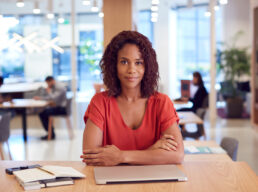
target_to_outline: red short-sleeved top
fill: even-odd
[[[103,131],[103,140],[102,144],[103,146],[112,144],[116,146],[121,150],[142,150],[146,149],[155,143],[160,137],[162,132],[163,132],[174,123],[180,121],[172,102],[168,96],[157,92],[157,93],[153,95],[148,98],[147,105],[143,119],[141,124],[138,128],[134,130],[128,127],[125,123],[120,112],[116,98],[108,96],[107,92],[102,92],[95,95],[92,99],[85,114],[84,118],[85,124],[88,118]]]

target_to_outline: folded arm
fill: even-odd
[[[158,147],[154,143],[149,149],[143,150],[124,151],[120,150],[114,145],[106,146],[102,147],[103,133],[92,121],[88,120],[86,126],[83,137],[83,154],[81,157],[83,161],[90,165],[104,165],[109,166],[116,165],[121,163],[136,164],[177,164],[183,161],[184,154],[184,150],[182,138],[181,134],[178,127],[176,123],[175,123],[168,128],[161,134],[172,135],[176,144],[176,150],[167,150],[163,148]]]

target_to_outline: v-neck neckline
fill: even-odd
[[[122,122],[126,128],[131,130],[132,131],[136,131],[140,130],[144,123],[147,115],[148,106],[149,102],[149,97],[147,100],[147,106],[145,108],[144,116],[140,124],[137,129],[133,129],[128,126],[125,122],[121,112],[116,98],[114,97],[113,97],[115,104],[116,107],[119,112],[119,115],[122,121]]]

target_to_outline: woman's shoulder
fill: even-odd
[[[91,101],[94,102],[101,103],[111,101],[109,100],[113,97],[108,95],[108,91],[102,91],[104,92],[97,93],[92,97]]]
[[[154,101],[158,101],[162,102],[163,101],[164,102],[170,100],[171,102],[171,100],[168,95],[164,94],[165,93],[155,92],[151,97],[150,95],[150,100]]]

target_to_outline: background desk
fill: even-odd
[[[177,112],[179,117],[179,123],[180,125],[193,124],[203,124],[203,120],[198,116],[195,113],[191,112]]]
[[[47,106],[48,106],[48,102],[46,101],[30,99],[13,99],[12,102],[5,102],[2,104],[0,104],[0,109],[19,109],[21,112],[22,116],[22,120],[23,136],[25,143],[27,140],[27,126],[26,109],[29,108],[43,108]]]
[[[81,162],[28,162],[22,161],[18,162],[12,161],[0,161],[0,191],[6,192],[17,191],[23,191],[22,187],[18,183],[14,177],[9,175],[5,174],[5,168],[31,164],[41,164],[70,166],[87,175],[86,179],[76,180],[74,185],[49,188],[35,191],[48,192],[48,191],[77,192],[121,192],[119,191],[128,192],[136,191],[145,192],[167,192],[182,192],[180,191],[189,192],[207,192],[205,191],[214,192],[221,192],[219,191],[232,192],[241,191],[256,192],[258,188],[258,179],[256,175],[245,162],[186,162],[178,167],[188,176],[188,182],[173,182],[151,183],[126,184],[106,185],[96,185],[94,179],[93,166],[86,166]]]
[[[12,98],[24,98],[24,93],[28,92],[32,92],[37,90],[41,87],[47,88],[46,87],[46,83],[44,82],[35,82],[31,83],[21,83],[7,84],[3,84],[0,89],[0,93],[3,94],[8,94],[12,96]]]
[[[226,154],[185,154],[184,159],[185,162],[194,161],[199,161],[197,162],[204,161],[225,161],[232,162],[232,159]],[[184,146],[193,146],[197,147],[201,146],[214,147],[221,147],[214,141],[184,141]]]

